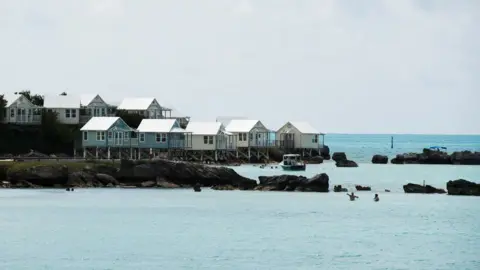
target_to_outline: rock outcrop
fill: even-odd
[[[374,155],[372,158],[372,163],[375,164],[387,164],[388,162],[388,156],[384,155]]]
[[[266,176],[259,176],[259,185],[255,188],[256,190],[275,191],[286,191],[325,192],[329,192],[329,178],[327,174],[324,173],[308,178],[302,176],[290,175]]]
[[[391,161],[392,164],[443,164],[466,165],[480,165],[480,152],[471,152],[469,151],[455,152],[449,155],[447,152],[435,150],[427,149],[423,149],[423,153],[411,153],[399,154],[394,158]]]
[[[429,185],[425,185],[425,186],[417,184],[409,183],[403,186],[403,188],[405,193],[413,193],[432,194],[442,194],[446,193],[446,191],[442,189],[439,189]]]
[[[346,153],[342,152],[334,152],[332,156],[332,160],[334,160],[336,162],[343,160],[347,160],[347,158]]]
[[[330,155],[330,150],[328,146],[326,145],[325,145],[321,148],[320,149],[320,156],[321,156],[326,160],[330,160],[331,156]]]
[[[316,156],[312,157],[304,159],[304,161],[308,163],[309,164],[319,164],[323,163],[324,159],[322,156]]]
[[[355,161],[349,160],[340,160],[335,163],[336,167],[358,167],[358,165]]]
[[[366,186],[356,185],[355,187],[357,191],[371,191],[371,187],[370,186]]]
[[[459,180],[448,181],[446,187],[447,185],[447,190],[449,195],[459,195],[476,196],[480,196],[480,184],[479,184],[462,179],[457,179]]]
[[[341,186],[343,185],[335,185],[334,188],[334,192],[348,192],[348,189],[343,187]]]
[[[32,187],[110,187],[121,186],[151,188],[153,187],[166,188],[191,187],[198,183],[205,187],[218,186],[231,186],[237,189],[247,190],[255,188],[257,184],[255,180],[252,180],[239,175],[232,169],[224,167],[214,166],[184,162],[179,162],[164,160],[142,161],[136,161],[122,160],[119,169],[109,163],[103,164],[90,164],[76,163],[75,166],[56,164],[36,165],[32,162],[32,166],[23,166],[19,169],[11,170],[7,170],[7,179],[11,187],[23,188]]]

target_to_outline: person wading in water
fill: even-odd
[[[360,198],[358,196],[354,195],[353,191],[351,194],[348,194],[347,192],[347,194],[350,198],[351,201],[353,201],[358,198]]]
[[[378,202],[379,201],[379,197],[378,194],[375,194],[374,199],[375,202]]]

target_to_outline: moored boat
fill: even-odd
[[[282,169],[288,171],[302,171],[306,170],[306,165],[302,159],[301,158],[299,154],[286,154],[284,155],[283,156],[283,160],[280,165],[281,165]]]

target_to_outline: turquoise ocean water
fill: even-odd
[[[445,182],[452,179],[464,178],[480,182],[480,166],[408,165],[375,165],[363,163],[357,168],[336,168],[331,161],[318,165],[311,165],[303,175],[310,176],[320,172],[329,173],[331,185],[340,184],[352,189],[355,184],[372,185],[373,192],[358,192],[359,200],[351,203],[344,193],[299,193],[236,191],[214,191],[206,189],[199,194],[188,190],[82,189],[67,193],[61,190],[0,190],[0,269],[204,269],[456,269],[480,269],[480,202],[478,197],[458,197],[443,195],[404,194],[401,187],[408,182],[425,183],[445,188]],[[254,178],[260,175],[273,175],[283,173],[277,168],[261,168],[252,166],[235,167],[240,174]],[[346,152],[370,160],[369,148],[355,147],[357,138],[351,136],[350,142],[345,138]],[[418,146],[439,144],[420,140],[409,142]],[[372,199],[375,192],[380,194],[380,202],[374,203]],[[477,141],[463,147],[471,149],[478,148]],[[391,189],[391,193],[385,193],[383,189]],[[332,138],[331,147],[336,151]]]

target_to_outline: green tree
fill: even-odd
[[[0,120],[4,118],[6,115],[6,111],[7,101],[5,99],[3,94],[1,95],[0,96]]]
[[[44,98],[42,95],[36,94],[32,94],[30,90],[23,90],[14,94],[17,94],[25,96],[30,102],[31,102],[35,105],[39,106],[43,106],[44,104]]]
[[[145,118],[144,116],[139,114],[129,113],[127,111],[121,110],[117,110],[116,115],[124,120],[126,124],[132,128],[138,128],[139,125],[141,121]]]

